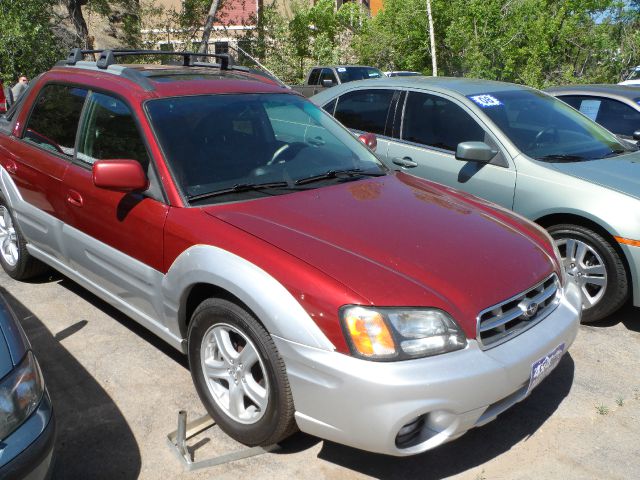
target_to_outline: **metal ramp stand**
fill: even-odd
[[[187,470],[191,471],[220,465],[270,452],[280,448],[276,444],[263,447],[247,447],[228,453],[216,456],[200,461],[195,461],[194,456],[185,442],[190,439],[215,425],[214,421],[209,415],[205,415],[192,421],[187,424],[187,415],[186,411],[182,410],[178,414],[178,429],[168,434],[167,439],[169,446],[176,454]]]

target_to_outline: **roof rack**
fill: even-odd
[[[72,49],[64,64],[72,66],[84,59],[84,56],[90,54],[100,54],[95,66],[101,69],[106,69],[111,65],[115,64],[118,57],[151,55],[176,56],[181,56],[183,59],[183,66],[206,66],[211,67],[218,66],[222,70],[228,70],[230,65],[233,65],[233,61],[228,54],[194,53],[196,52],[181,52],[158,50],[116,49],[94,50],[83,50],[79,48]],[[220,61],[219,65],[215,64],[205,64],[196,60],[202,57],[216,58]]]

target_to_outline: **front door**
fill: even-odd
[[[79,132],[77,159],[65,172],[64,183],[66,190],[69,228],[65,232],[65,240],[71,247],[71,266],[95,286],[109,293],[114,303],[142,321],[152,322],[162,317],[162,306],[156,296],[163,269],[163,227],[169,207],[162,200],[162,196],[148,152],[130,108],[122,99],[93,91],[88,98]],[[92,177],[92,165],[96,160],[133,159],[139,161],[150,177],[150,188],[145,192],[126,193],[95,187]]]
[[[499,146],[493,136],[482,127],[461,104],[443,96],[420,92],[410,91],[406,97],[401,124],[394,139],[390,142],[386,156],[390,165],[400,168],[409,173],[471,193],[511,209],[513,205],[516,177],[515,166]],[[455,160],[455,151],[458,144],[465,141],[482,141],[499,151],[490,164]]]

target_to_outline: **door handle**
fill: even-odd
[[[397,157],[392,159],[392,161],[394,164],[404,168],[413,168],[418,166],[418,163],[412,160],[412,158],[407,156],[402,158]]]
[[[15,162],[11,161],[10,160],[7,164],[6,169],[10,174],[15,174],[17,171],[17,165]]]
[[[67,196],[67,201],[68,203],[77,207],[82,207],[83,205],[83,199],[79,192],[73,190],[69,190]]]

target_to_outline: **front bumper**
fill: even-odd
[[[301,431],[336,442],[369,451],[398,456],[417,454],[459,437],[471,428],[485,424],[526,396],[532,364],[562,343],[568,348],[573,342],[577,333],[581,309],[580,292],[573,282],[568,282],[557,308],[538,324],[514,338],[489,350],[482,351],[475,340],[470,340],[467,349],[427,358],[396,362],[373,362],[298,344],[274,337],[276,344],[285,361],[296,410],[296,421]],[[419,432],[410,442],[398,446],[395,441],[401,428],[421,417]]]
[[[53,458],[56,426],[50,399],[46,390],[39,406],[36,410],[21,426],[2,442],[0,446],[0,479],[7,480],[19,479],[24,480],[42,480],[50,477]]]

